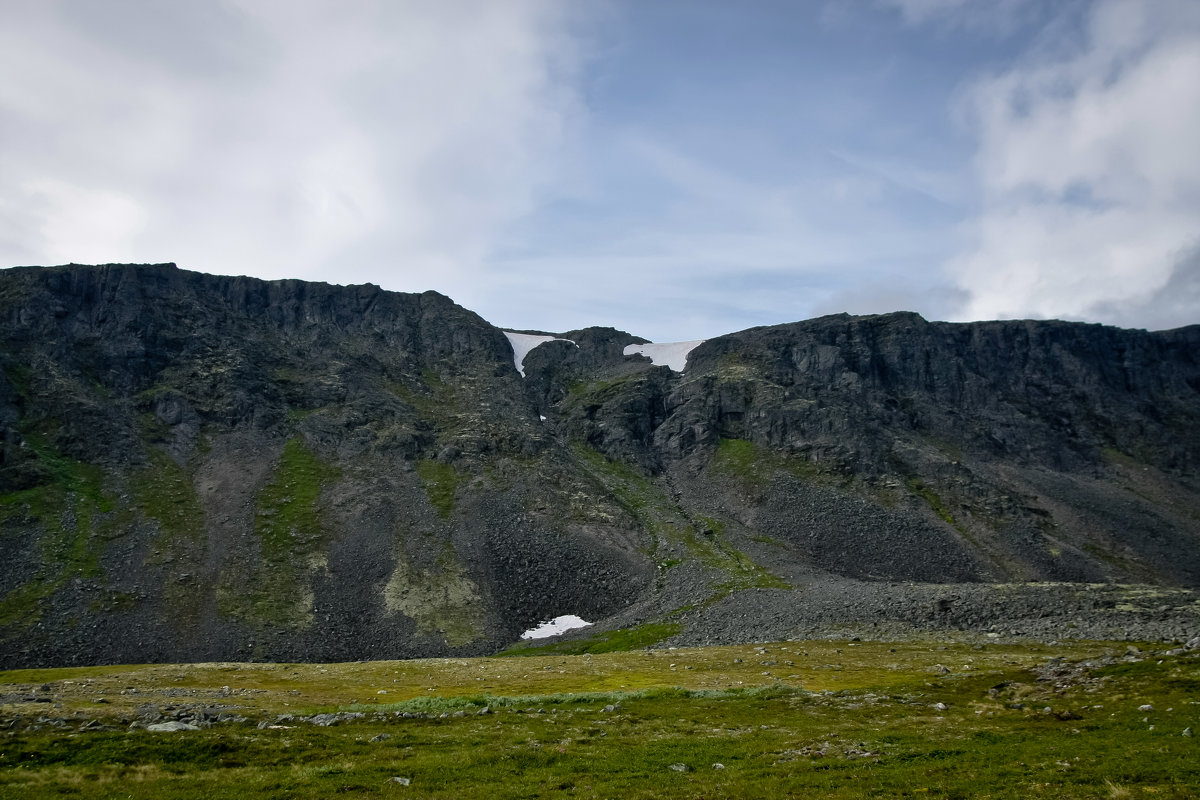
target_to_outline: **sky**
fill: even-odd
[[[827,314],[915,311],[930,319],[1058,318],[1157,329],[1200,323],[1200,2],[1190,0],[316,0],[0,0],[0,266],[165,261],[208,273],[379,285],[398,292],[441,291],[500,327],[557,332],[607,324],[659,342],[691,340]]]

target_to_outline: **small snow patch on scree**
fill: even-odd
[[[575,344],[572,340],[564,339],[547,335],[525,334],[506,331],[502,331],[509,341],[514,353],[514,365],[521,376],[525,377],[523,362],[527,354],[536,347],[546,342],[553,341],[568,341]]]
[[[622,352],[627,356],[637,354],[649,357],[655,366],[666,366],[677,372],[684,371],[689,353],[706,340],[657,344],[653,343],[627,345]]]
[[[542,623],[535,627],[528,630],[521,635],[521,639],[535,639],[544,638],[560,634],[572,630],[588,626],[592,624],[575,615],[564,615]]]

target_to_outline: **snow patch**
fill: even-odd
[[[538,346],[550,341],[567,341],[576,344],[571,340],[545,335],[525,334],[506,331],[502,331],[509,341],[514,353],[514,364],[521,377],[525,376],[523,365],[524,359],[529,352]]]
[[[521,635],[521,639],[539,639],[557,635],[567,631],[589,626],[592,624],[575,615],[564,615],[541,623],[537,626],[528,630]]]
[[[689,353],[706,340],[686,341],[688,342],[633,344],[627,345],[622,352],[626,356],[637,354],[649,357],[655,366],[666,366],[677,372],[684,371]]]

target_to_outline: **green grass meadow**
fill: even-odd
[[[1185,729],[1200,729],[1200,653],[1161,654],[1162,644],[1128,655],[1125,643],[1016,644],[910,641],[888,643],[813,641],[699,648],[335,664],[233,664],[156,665],[0,672],[0,798],[318,798],[351,797],[454,798],[1005,798],[1200,798],[1200,749]],[[149,708],[209,707],[247,718],[195,731],[155,733],[129,726]],[[365,716],[324,728],[298,720],[300,716],[336,711],[361,712]]]

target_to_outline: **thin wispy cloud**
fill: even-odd
[[[997,36],[1007,36],[1035,19],[1039,0],[876,0],[880,7],[897,11],[908,25],[932,25],[946,30],[965,29]],[[1052,0],[1061,6],[1072,0]]]

